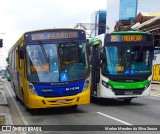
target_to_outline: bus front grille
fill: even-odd
[[[79,92],[79,90],[75,90],[73,91],[63,91],[59,92],[61,91],[57,92],[43,92],[42,95],[44,97],[59,97],[68,96],[77,95]]]
[[[138,89],[134,89],[130,90],[120,89],[116,90],[118,89],[113,89],[113,91],[115,94],[116,95],[141,95],[143,93],[144,89],[142,88]]]

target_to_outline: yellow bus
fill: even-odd
[[[69,28],[56,28],[52,29],[37,30],[24,33],[20,38],[13,46],[9,51],[9,65],[11,81],[11,85],[14,91],[16,96],[16,100],[21,100],[24,104],[26,110],[30,110],[40,108],[63,107],[70,107],[77,108],[78,105],[90,103],[90,94],[89,71],[89,67],[87,51],[86,36],[85,31],[81,29]]]
[[[160,83],[160,46],[156,46],[154,49],[154,58],[153,62],[152,75],[152,83]]]

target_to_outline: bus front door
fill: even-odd
[[[97,97],[98,97],[98,84],[100,80],[100,51],[98,47],[99,46],[92,46],[92,52],[91,56],[92,54],[92,58],[91,63],[92,63],[91,78],[91,101],[95,100],[93,99]]]
[[[21,89],[20,77],[21,73],[20,63],[19,52],[19,48],[21,47],[17,46],[16,51],[16,60],[15,58],[16,62],[15,61],[16,65],[16,77],[15,75],[16,79],[16,83],[15,84],[17,96],[15,97],[17,97],[23,101],[23,95]]]

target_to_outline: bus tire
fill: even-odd
[[[90,98],[90,102],[93,103],[97,102],[96,101],[96,97],[91,96]]]
[[[122,101],[125,103],[130,103],[132,99],[133,98],[127,98]]]
[[[29,112],[30,110],[26,104],[24,102],[24,106],[25,110]]]
[[[70,106],[72,107],[70,108],[74,110],[78,108],[78,105],[73,105],[75,106]]]

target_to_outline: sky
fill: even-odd
[[[100,9],[105,9],[106,11],[107,5],[107,0],[0,0],[0,36],[3,40],[3,48],[0,48],[0,68],[6,65],[5,61],[7,56],[8,56],[8,51],[20,37],[24,32],[32,30],[50,28],[57,27],[55,28],[69,27],[73,28],[76,24],[77,23],[90,23],[91,21],[91,14],[96,11]]]

